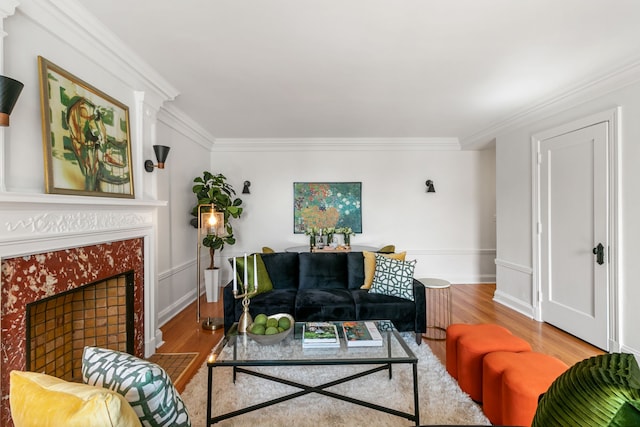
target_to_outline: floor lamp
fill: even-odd
[[[212,204],[200,204],[198,207],[198,225],[197,248],[197,322],[200,323],[201,313],[200,303],[202,274],[201,267],[201,250],[204,236],[213,234],[220,237],[224,231],[224,213],[215,211],[215,206]],[[202,322],[202,328],[206,330],[215,330],[224,326],[224,321],[220,318],[213,318],[209,317]],[[216,286],[216,292],[220,293],[218,286]]]

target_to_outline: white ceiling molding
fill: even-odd
[[[134,89],[154,92],[155,97],[159,97],[163,101],[171,101],[179,94],[178,90],[169,83],[155,70],[146,63],[110,30],[92,14],[79,2],[75,0],[22,0],[18,6],[18,11],[22,12],[44,28],[62,40],[75,40],[70,45]]]
[[[163,123],[172,129],[200,145],[206,149],[211,150],[214,144],[215,140],[214,136],[212,135],[201,126],[179,109],[174,107],[171,105],[166,105],[160,109],[157,117],[159,121]]]
[[[5,18],[14,14],[15,13],[15,9],[20,3],[19,1],[15,0],[0,0],[0,18],[4,19]]]
[[[640,60],[636,60],[624,66],[616,69],[589,81],[582,83],[519,112],[501,121],[495,123],[469,136],[462,138],[460,142],[462,149],[481,149],[495,141],[495,137],[501,133],[505,133],[550,116],[558,112],[566,110],[640,81]]]
[[[216,152],[267,151],[460,151],[460,145],[458,139],[445,137],[441,138],[432,138],[282,138],[224,139],[216,139],[212,150]]]

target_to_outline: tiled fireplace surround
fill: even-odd
[[[9,374],[12,369],[24,370],[26,366],[26,304],[133,270],[134,275],[134,354],[142,358],[154,353],[156,345],[156,326],[152,308],[155,300],[154,245],[156,209],[161,203],[127,200],[95,198],[89,204],[85,198],[59,196],[25,197],[0,195],[0,256],[1,260],[0,315],[0,425],[11,426],[8,397],[9,393]]]

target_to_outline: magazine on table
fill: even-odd
[[[363,347],[382,346],[382,336],[379,331],[374,322],[366,321],[349,321],[341,323],[342,325],[345,341],[348,347]]]
[[[303,348],[338,347],[340,346],[337,328],[335,324],[328,322],[305,322],[303,326]]]

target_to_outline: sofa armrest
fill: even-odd
[[[224,331],[225,335],[237,319],[235,319],[235,299],[233,293],[233,285],[231,280],[227,285],[223,287],[223,292],[224,326]]]
[[[415,328],[416,333],[426,333],[426,299],[425,288],[423,283],[414,278],[413,281],[414,299],[416,311]]]

